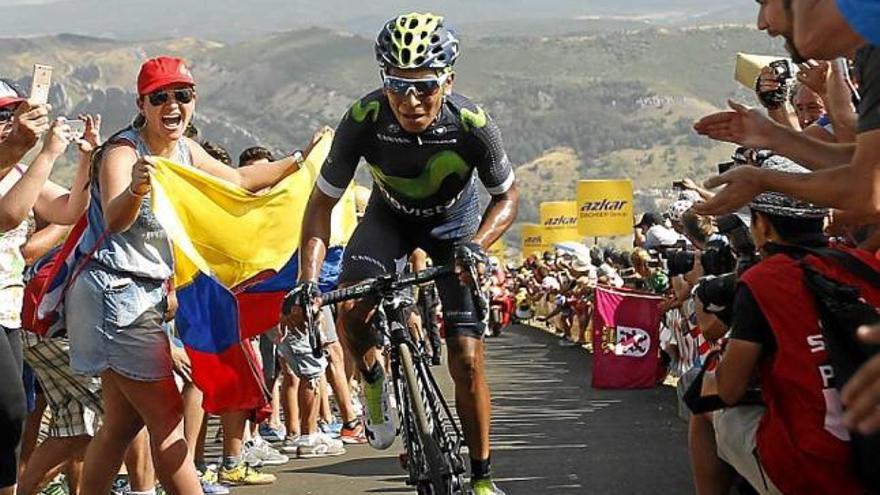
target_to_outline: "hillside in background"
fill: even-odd
[[[193,0],[154,0],[147,5],[137,0],[0,0],[0,19],[5,20],[1,36],[16,37],[66,33],[131,40],[189,37],[197,37],[231,42],[252,40],[269,34],[314,26],[343,30],[373,36],[383,21],[400,12],[416,10],[441,13],[465,32],[481,36],[503,33],[511,34],[510,29],[528,27],[528,34],[551,35],[584,28],[590,19],[602,21],[591,23],[600,29],[636,23],[662,25],[753,21],[755,6],[746,2],[726,0],[568,0],[446,0],[442,2],[422,0],[375,0],[368,2],[349,0],[325,0],[318,2],[307,0],[212,0],[208,2]]]
[[[727,97],[750,98],[747,92],[737,88],[732,78],[735,52],[782,54],[780,44],[748,27],[654,28],[610,31],[594,30],[549,36],[534,36],[525,24],[508,34],[466,37],[455,88],[484,106],[500,124],[511,161],[521,166],[519,177],[524,199],[520,221],[536,221],[538,203],[573,193],[575,178],[632,177],[639,192],[638,208],[650,208],[662,197],[670,182],[686,175],[698,178],[710,175],[731,149],[694,136],[691,126],[695,119],[724,105]],[[245,147],[258,143],[284,152],[302,146],[313,131],[323,125],[334,126],[351,102],[379,85],[370,38],[333,30],[314,28],[278,34],[251,41],[227,44],[191,38],[145,42],[121,41],[70,35],[21,39],[0,39],[0,56],[5,76],[17,77],[26,88],[33,62],[48,63],[56,67],[52,101],[61,114],[71,115],[84,111],[103,113],[107,133],[122,127],[134,116],[135,75],[142,59],[162,53],[181,55],[190,61],[198,82],[199,100],[195,119],[203,137],[221,143],[235,156]],[[70,169],[57,172],[63,182]]]

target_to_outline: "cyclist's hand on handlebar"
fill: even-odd
[[[281,340],[289,331],[300,335],[308,333],[306,313],[304,309],[307,305],[312,313],[313,320],[316,324],[320,324],[322,300],[317,285],[313,282],[299,283],[296,288],[285,296],[280,322]],[[307,300],[309,304],[303,304]]]
[[[461,284],[472,287],[480,287],[480,281],[474,280],[473,275],[475,273],[481,278],[485,273],[488,262],[488,258],[480,245],[474,242],[469,242],[458,247],[455,257],[455,272]]]

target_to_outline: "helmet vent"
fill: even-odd
[[[406,48],[404,48],[400,53],[400,61],[404,64],[409,64],[409,63],[411,59],[411,53],[410,49]]]
[[[415,29],[419,24],[419,20],[414,18],[409,21],[409,29]]]
[[[408,45],[412,43],[413,39],[413,35],[411,32],[407,32],[404,36],[404,43]]]

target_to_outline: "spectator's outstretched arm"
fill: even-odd
[[[848,56],[856,48],[864,44],[865,40],[854,31],[838,9],[836,0],[797,0],[792,3],[794,43],[799,52],[803,57],[821,60],[829,60],[842,56]]]
[[[698,133],[719,141],[729,142],[756,149],[770,149],[806,167],[814,170],[849,163],[854,151],[854,146],[826,143],[809,137],[798,131],[775,123],[756,109],[752,109],[729,100],[730,111],[720,112],[704,117],[693,126]]]
[[[874,433],[880,431],[880,355],[874,357],[862,366],[844,387],[841,398],[847,408],[844,419],[849,428],[856,428],[864,434]],[[864,341],[880,345],[880,326],[860,328],[859,335]]]
[[[694,210],[703,215],[729,213],[741,208],[763,191],[775,191],[815,204],[872,215],[880,211],[880,129],[859,134],[856,153],[851,164],[806,174],[791,174],[760,169],[755,167],[738,167],[706,182],[706,187],[726,186],[711,200],[694,206]]]

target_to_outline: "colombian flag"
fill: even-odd
[[[333,134],[326,128],[302,168],[263,194],[255,194],[195,169],[161,159],[152,178],[152,204],[155,214],[171,240],[175,257],[174,283],[179,303],[175,324],[192,362],[193,380],[204,393],[203,408],[209,412],[257,409],[266,403],[267,395],[253,349],[247,340],[266,331],[278,323],[283,295],[295,285],[297,277],[297,250],[300,243],[302,220],[306,204],[322,164],[328,154]],[[352,204],[351,212],[335,212],[334,235],[346,237],[354,229],[355,217]],[[343,210],[347,203],[341,202],[337,209]]]

